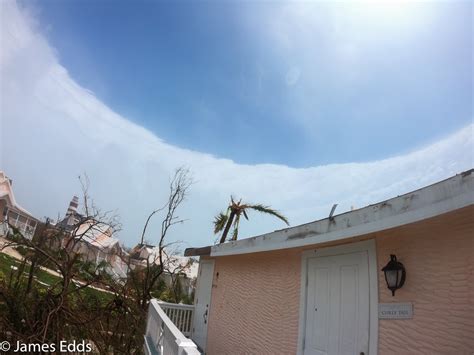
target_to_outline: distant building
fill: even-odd
[[[195,288],[195,283],[197,276],[199,263],[196,260],[191,258],[177,255],[168,250],[164,250],[163,257],[164,270],[163,275],[163,279],[168,286],[172,283],[172,278],[179,275],[182,289],[189,296],[191,296]],[[133,268],[142,268],[146,267],[147,263],[160,265],[159,252],[159,247],[148,244],[137,244],[130,253],[130,263]]]
[[[10,226],[17,228],[23,236],[29,239],[32,239],[38,226],[39,220],[31,215],[32,214],[18,204],[15,198],[12,187],[12,180],[6,176],[4,172],[0,171],[0,236],[7,235],[10,230]]]
[[[77,206],[78,208],[79,201],[77,196],[73,196],[72,200],[71,200],[69,205],[65,216],[62,220],[58,222],[57,227],[58,227],[67,232],[71,233],[76,226],[80,223],[84,216],[77,211]]]
[[[139,243],[131,250],[130,255],[133,265],[140,267],[141,266],[146,266],[146,260],[148,259],[150,263],[154,263],[156,258],[157,258],[156,247],[152,245],[143,243]]]
[[[104,261],[110,264],[109,273],[116,277],[121,278],[126,276],[128,268],[122,258],[125,253],[120,244],[118,239],[113,237],[113,229],[110,225],[86,217],[77,211],[79,203],[78,197],[74,196],[69,205],[65,216],[56,226],[65,232],[67,236],[63,241],[63,247],[71,238],[75,238],[77,243],[75,247],[75,252],[81,255],[83,260],[92,262],[98,264]]]

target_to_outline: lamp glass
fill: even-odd
[[[388,287],[391,288],[396,287],[398,282],[398,270],[389,270],[385,272],[386,280]]]
[[[382,270],[384,272],[387,285],[388,288],[392,291],[392,295],[395,295],[395,290],[396,290],[402,287],[405,281],[406,276],[406,272],[403,264],[397,261],[396,255],[390,255],[390,260],[387,264]]]

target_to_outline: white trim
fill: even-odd
[[[196,288],[195,293],[195,298],[193,304],[194,307],[193,322],[191,330],[191,339],[194,339],[194,333],[195,325],[194,318],[197,314],[196,309],[196,300],[200,290],[201,282],[201,268],[203,264],[207,263],[212,264],[212,270],[211,275],[212,279],[209,299],[209,303],[207,319],[209,320],[210,318],[212,307],[212,289],[214,282],[215,259],[201,259],[199,262],[199,268],[198,272]],[[207,321],[206,326],[206,340],[202,350],[204,354],[207,347],[208,331],[209,321]]]
[[[390,199],[383,202],[338,215],[330,219],[328,218],[302,225],[281,230],[255,237],[234,241],[212,246],[210,256],[220,256],[259,252],[299,247],[312,245],[355,237],[400,226],[430,218],[465,207],[474,205],[474,174],[472,170],[407,194]]]
[[[303,345],[305,330],[306,298],[306,293],[308,272],[307,263],[310,258],[315,257],[347,254],[356,252],[367,251],[368,257],[369,283],[369,355],[376,355],[378,350],[378,288],[377,267],[376,248],[375,239],[371,240],[318,249],[307,250],[302,252],[301,265],[301,279],[299,315],[299,323],[298,340],[297,355],[303,355]]]
[[[213,264],[212,265],[212,271],[213,281],[214,279],[214,274],[215,260],[213,259],[201,259],[199,262],[199,266],[198,270],[196,286],[195,295],[195,297],[198,295],[199,290],[200,286],[201,268],[202,264],[209,263]],[[196,302],[196,299],[194,299],[193,305],[194,304],[195,306]],[[211,290],[211,299],[212,297],[212,288]]]

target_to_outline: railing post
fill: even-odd
[[[188,340],[183,340],[177,339],[176,342],[178,346],[178,355],[195,354],[199,354],[196,344],[191,340],[187,339]]]
[[[157,353],[161,354],[180,355],[199,355],[200,353],[196,344],[183,333],[191,325],[184,321],[188,312],[192,319],[193,306],[186,305],[172,304],[157,301],[155,298],[150,303],[148,311],[144,350],[147,355]]]

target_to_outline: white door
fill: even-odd
[[[369,281],[368,258],[367,251],[347,254],[328,256],[314,257],[307,259],[307,276],[304,345],[303,354],[353,355],[368,354],[369,346]]]
[[[195,299],[195,306],[193,324],[193,330],[192,339],[200,348],[204,353],[206,348],[207,334],[207,330],[210,306],[214,266],[214,260],[200,260]]]

